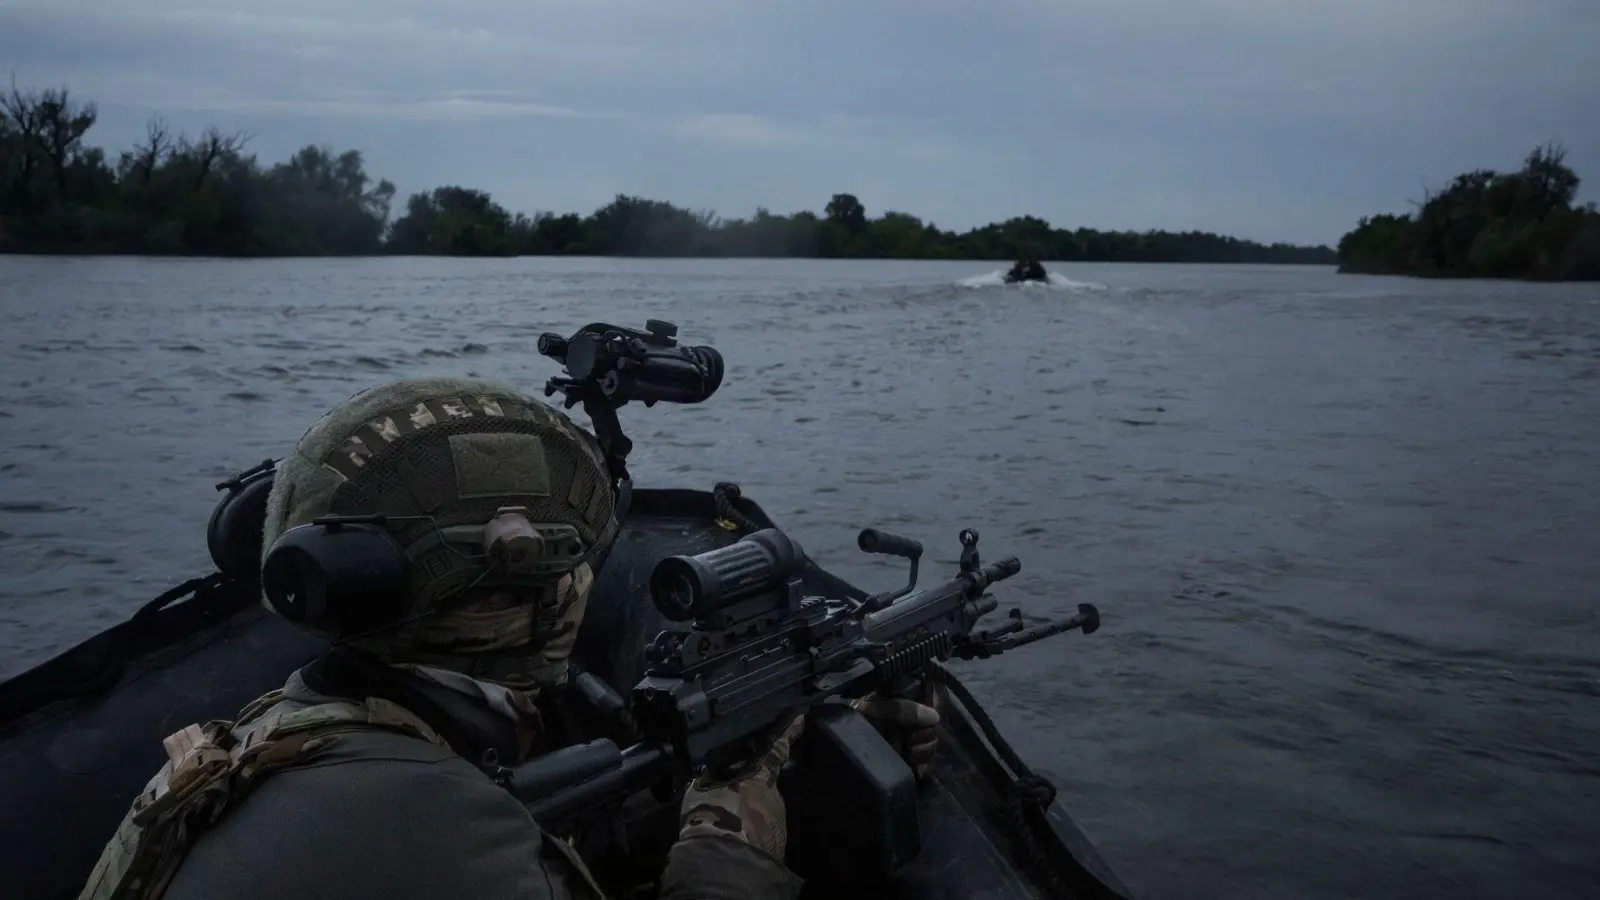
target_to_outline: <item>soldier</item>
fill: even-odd
[[[315,422],[275,474],[264,530],[262,582],[269,609],[333,641],[333,649],[245,708],[234,721],[189,726],[165,739],[169,760],[136,801],[89,878],[79,900],[135,898],[259,900],[328,896],[359,900],[601,897],[601,888],[570,845],[540,830],[523,806],[475,764],[492,758],[510,765],[551,748],[570,656],[595,572],[617,533],[611,481],[595,439],[554,408],[498,384],[466,379],[409,379],[360,392]],[[661,897],[682,900],[793,898],[801,880],[783,865],[787,824],[775,777],[804,725],[798,716],[775,731],[771,749],[753,770],[720,782],[701,777],[684,793],[681,831],[661,878]],[[873,700],[856,704],[891,737],[906,742],[908,761],[925,774],[938,713],[921,703]],[[325,516],[384,518],[317,524]]]

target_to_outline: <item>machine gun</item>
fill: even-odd
[[[859,534],[860,550],[910,559],[910,581],[904,589],[861,599],[805,596],[801,574],[809,561],[798,543],[773,527],[704,554],[664,558],[654,568],[650,582],[652,601],[672,626],[660,632],[648,649],[649,670],[632,690],[628,707],[642,740],[624,750],[608,738],[567,747],[516,767],[491,772],[545,828],[556,832],[611,810],[638,791],[650,788],[662,802],[671,799],[697,771],[733,769],[759,755],[774,726],[796,712],[809,712],[803,744],[828,760],[828,781],[856,800],[848,827],[859,832],[845,839],[865,865],[894,867],[915,857],[920,844],[911,770],[852,708],[826,700],[856,698],[880,687],[899,692],[933,660],[985,658],[1071,629],[1095,632],[1100,618],[1095,606],[1080,603],[1078,615],[1025,629],[1018,609],[997,629],[977,629],[978,621],[999,606],[987,588],[1021,571],[1015,556],[987,565],[980,563],[977,532],[962,530],[959,572],[951,581],[917,592],[919,542],[868,528]]]
[[[592,422],[618,496],[617,516],[624,515],[630,503],[632,483],[625,463],[633,444],[622,431],[616,409],[635,399],[649,408],[659,402],[693,404],[709,399],[720,386],[724,371],[723,357],[710,346],[681,346],[676,342],[677,326],[670,322],[651,319],[643,331],[602,323],[590,323],[567,338],[555,333],[542,333],[537,342],[538,353],[560,362],[569,377],[552,377],[545,386],[545,397],[562,392],[564,410],[580,403]]]

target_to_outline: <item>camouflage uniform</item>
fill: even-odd
[[[617,530],[609,479],[596,442],[558,411],[499,385],[473,380],[404,380],[357,394],[315,423],[279,468],[268,504],[264,551],[284,532],[324,514],[383,514],[411,560],[411,581],[398,626],[373,634],[333,635],[342,648],[311,664],[230,721],[192,725],[165,740],[169,760],[139,797],[103,853],[79,900],[134,898],[260,900],[317,896],[380,900],[459,898],[551,900],[599,896],[600,889],[569,845],[542,832],[523,807],[473,764],[481,745],[511,747],[502,760],[524,757],[540,735],[540,690],[561,685],[594,574],[586,563],[555,579],[497,585],[445,543],[446,528],[481,525],[509,506],[526,511],[526,519],[575,529],[589,560],[609,545]],[[794,898],[801,882],[781,864],[785,840],[782,802],[768,773],[787,758],[792,732],[776,742],[764,768],[729,784],[686,792],[686,825],[662,877],[662,896],[674,900]],[[335,675],[354,658],[379,673],[405,703],[351,689]],[[719,809],[718,827],[707,827],[698,814]]]
[[[679,840],[708,837],[734,837],[779,859],[784,856],[787,842],[786,810],[781,794],[775,789],[778,773],[788,758],[793,744],[803,731],[804,719],[797,715],[780,729],[771,747],[749,772],[740,777],[717,779],[702,775],[686,789],[682,807],[682,827]]]

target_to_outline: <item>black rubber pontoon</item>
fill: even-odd
[[[100,851],[134,797],[165,760],[161,739],[185,725],[230,717],[325,649],[326,645],[265,612],[254,580],[228,580],[219,574],[185,583],[156,599],[123,623],[0,685],[0,867],[8,900],[59,900],[76,896]],[[934,780],[918,797],[922,853],[871,894],[885,898],[1127,898],[1129,894],[1069,818],[1050,786],[1030,773],[954,675],[940,669],[945,734]],[[756,504],[731,492],[639,490],[590,600],[573,659],[625,696],[643,672],[643,646],[663,626],[645,588],[654,563],[666,555],[699,553],[735,540],[743,530],[773,524]],[[672,808],[649,804],[629,821],[630,862],[646,865],[669,844],[677,819]],[[862,597],[866,594],[818,568],[808,578],[809,590]],[[596,846],[597,870],[618,871],[603,841]],[[808,883],[808,897],[838,889],[824,878]],[[805,826],[794,822],[795,843]]]

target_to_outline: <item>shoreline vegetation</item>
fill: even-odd
[[[760,208],[750,219],[728,219],[654,200],[620,194],[592,214],[512,214],[482,191],[451,185],[415,194],[394,211],[395,186],[366,174],[362,153],[310,144],[281,164],[264,165],[246,151],[251,135],[209,129],[196,138],[174,132],[158,118],[150,120],[143,140],[114,158],[83,140],[98,119],[95,105],[74,99],[66,88],[24,91],[13,85],[0,96],[0,253],[158,255],[224,257],[419,255],[484,256],[555,255],[647,257],[803,257],[816,258],[1010,260],[1026,257],[1059,261],[1223,263],[1336,264],[1336,252],[1328,246],[1268,245],[1205,232],[1112,232],[1060,229],[1030,215],[956,234],[895,210],[870,219],[861,201],[849,193],[834,194],[820,216],[810,211],[778,216]]]
[[[1413,214],[1367,216],[1338,242],[1338,272],[1444,278],[1488,278],[1539,281],[1600,281],[1600,213],[1592,202],[1580,208],[1573,205],[1581,178],[1564,164],[1565,152],[1553,144],[1537,148],[1525,158],[1523,169],[1508,174],[1482,169],[1458,175],[1445,189],[1428,192]]]

